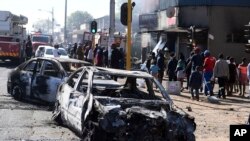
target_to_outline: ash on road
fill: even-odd
[[[7,76],[9,71],[15,67],[15,66],[7,64],[0,64],[0,103],[0,140],[52,140],[50,141],[59,140],[57,141],[66,140],[80,140],[80,138],[76,136],[74,132],[65,127],[57,126],[56,123],[51,120],[52,112],[47,110],[50,107],[36,105],[28,103],[17,101],[12,98],[7,92],[6,84],[7,82]]]

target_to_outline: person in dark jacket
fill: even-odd
[[[93,52],[93,57],[95,58],[97,54],[98,50],[99,49],[101,48],[97,45],[99,44],[96,44],[94,49]]]
[[[191,59],[194,54],[193,50],[190,54],[190,56],[186,61],[186,69],[185,69],[187,80],[187,81],[186,85],[187,83],[186,88],[187,90],[189,87],[189,80],[191,73],[191,65],[188,66],[187,63],[188,65],[190,61],[191,63]]]
[[[29,35],[26,43],[26,44],[25,48],[26,46],[25,51],[27,58],[27,60],[31,58],[32,56],[32,52],[33,48],[32,50],[32,44],[30,36]]]
[[[96,61],[96,66],[98,66],[102,67],[103,65],[103,49],[100,47],[97,51],[95,59],[96,59],[95,63]]]
[[[193,100],[194,98],[194,90],[195,92],[195,97],[198,102],[199,100],[199,89],[201,88],[202,84],[202,74],[200,73],[201,67],[197,66],[196,67],[195,71],[192,72],[190,77],[190,81],[189,83],[191,90],[191,95]]]
[[[157,61],[153,59],[155,59],[155,53],[153,52],[151,52],[146,61],[146,67],[148,71],[149,72],[150,72],[150,68],[153,61]]]
[[[228,95],[232,95],[233,89],[233,85],[235,84],[237,77],[237,68],[235,64],[234,65],[235,59],[231,57],[229,60],[230,61],[229,68],[229,75],[228,86],[229,84],[228,89]]]
[[[177,76],[175,71],[177,66],[178,60],[176,58],[174,53],[171,53],[170,56],[171,58],[168,63],[167,68],[167,74],[169,77],[169,81],[177,81]]]
[[[118,49],[117,48],[115,44],[112,44],[111,49],[112,47],[111,58],[111,65],[110,63],[111,67],[111,68],[118,69],[120,68],[120,63],[119,65],[120,61],[122,55]]]
[[[77,58],[77,46],[78,48],[77,43],[74,43],[73,49],[73,53],[72,57],[75,58]]]
[[[165,69],[164,65],[165,67],[164,60],[164,55],[160,50],[159,52],[159,56],[157,58],[157,66],[159,67],[158,74],[158,79],[161,84],[163,79],[164,73],[164,67]]]

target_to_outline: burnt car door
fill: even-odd
[[[84,111],[88,111],[88,108],[83,106],[86,104],[88,105],[90,92],[90,83],[89,83],[91,80],[91,73],[85,70],[82,74],[80,80],[79,78],[78,83],[75,87],[74,91],[73,91],[70,93],[68,109],[68,120],[71,121],[72,126],[76,128],[77,130],[81,130],[82,114]]]
[[[57,89],[63,78],[63,74],[60,70],[58,66],[55,62],[48,60],[44,60],[43,63],[42,69],[41,73],[38,73],[34,79],[32,83],[32,90],[34,97],[40,100],[51,103],[55,102],[56,97]]]
[[[78,78],[79,79],[82,72],[82,69],[79,69],[72,73],[72,75],[70,75],[66,82],[62,84],[58,90],[57,99],[58,100],[60,101],[61,111],[62,116],[66,121],[68,118],[68,113],[69,103],[70,103],[69,101],[70,97],[75,91],[74,86],[75,88],[78,82]]]
[[[28,62],[24,68],[20,71],[20,81],[19,85],[24,91],[24,93],[26,97],[30,97],[32,96],[31,87],[32,82],[37,73],[39,73],[41,65],[41,62],[37,60],[33,60],[29,62]]]

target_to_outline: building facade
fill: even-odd
[[[246,40],[244,37],[244,25],[248,24],[250,20],[250,7],[250,1],[248,0],[203,0],[159,0],[155,3],[159,3],[158,9],[155,9],[155,12],[151,13],[144,13],[140,15],[142,16],[148,14],[157,14],[157,25],[154,27],[152,27],[152,23],[148,24],[148,27],[144,25],[141,29],[142,34],[149,34],[156,33],[157,37],[162,36],[166,42],[166,46],[170,52],[176,52],[177,56],[181,52],[188,56],[191,50],[192,49],[186,46],[189,42],[188,36],[188,30],[190,26],[195,26],[195,34],[194,38],[196,42],[201,48],[203,51],[209,49],[214,56],[216,56],[220,53],[222,53],[226,56],[231,56],[236,58],[238,63],[242,57],[246,57],[250,61],[250,55],[245,52],[245,46]],[[145,24],[145,21],[141,20],[139,25]]]

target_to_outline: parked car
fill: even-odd
[[[42,45],[41,47],[40,45],[36,51],[35,56],[38,57],[54,57],[53,55],[53,51],[54,47],[50,46],[46,46]],[[60,54],[60,58],[69,58],[69,57],[66,50],[64,48],[60,48],[58,49]],[[40,51],[41,51],[41,53],[37,53]]]
[[[73,73],[71,75],[68,80],[59,86],[52,118],[59,123],[66,125],[77,132],[85,140],[109,141],[116,140],[131,140],[135,141],[150,140],[148,141],[155,140],[159,141],[163,140],[178,141],[195,141],[194,131],[197,128],[193,118],[183,111],[174,107],[173,102],[161,84],[148,73],[139,71],[131,71],[93,67],[89,66],[80,68]],[[141,79],[144,79],[146,83],[146,87],[144,88],[139,87],[136,82]],[[153,87],[157,87],[157,91]]]
[[[87,62],[74,59],[54,58],[49,58],[39,57],[37,58],[33,58],[25,62],[14,69],[10,72],[8,76],[7,87],[8,93],[10,93],[14,98],[19,100],[24,99],[28,99],[34,101],[39,101],[44,102],[50,104],[54,104],[56,98],[57,88],[62,81],[72,72],[77,69],[73,66],[77,66],[92,65]]]

